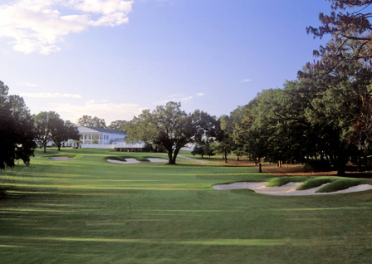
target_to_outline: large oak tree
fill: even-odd
[[[155,110],[151,111],[147,109],[142,112],[138,117],[135,117],[125,125],[125,129],[128,135],[126,139],[128,142],[139,141],[156,144],[165,148],[168,154],[169,164],[175,164],[179,150],[187,144],[201,139],[203,134],[208,134],[212,133],[212,128],[209,127],[213,122],[203,120],[206,116],[211,117],[205,113],[198,110],[191,114],[187,114],[185,111],[181,110],[181,103],[169,102],[164,106],[157,106]]]

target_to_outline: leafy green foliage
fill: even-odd
[[[321,193],[332,192],[342,190],[355,186],[366,183],[371,184],[367,181],[369,180],[355,179],[339,179],[339,180],[331,182],[331,183],[324,186],[318,190],[317,189],[317,193]]]
[[[114,130],[123,131],[125,134],[125,126],[127,122],[126,120],[114,120],[116,121],[112,121],[108,127],[110,129]]]
[[[322,185],[323,184],[332,182],[337,180],[337,178],[333,177],[315,177],[317,178],[313,178],[306,181],[297,187],[296,190],[305,190],[317,187]]]
[[[107,128],[106,124],[104,119],[99,118],[95,116],[94,117],[86,115],[84,115],[78,119],[77,122],[79,125],[89,127],[103,128]]]
[[[33,122],[33,118],[24,102],[23,98],[16,95],[8,95],[9,88],[2,82],[0,80],[0,169],[4,169],[7,167],[15,167],[15,160],[22,160],[25,164],[29,164],[31,155],[32,157],[36,146],[34,141]]]
[[[210,135],[214,129],[208,124],[215,125],[205,118],[210,116],[197,110],[192,114],[187,114],[185,111],[181,110],[181,103],[169,102],[164,106],[157,106],[155,110],[151,111],[147,109],[142,111],[140,115],[124,125],[128,135],[126,141],[130,142],[137,141],[150,142],[166,149],[168,156],[169,164],[175,164],[177,156],[181,148],[189,143],[202,140],[202,135]]]

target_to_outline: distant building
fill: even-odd
[[[133,143],[133,144],[125,142],[126,134],[122,131],[100,128],[79,126],[78,129],[80,137],[79,142],[72,140],[67,141],[64,145],[66,146],[86,148],[112,149],[123,151],[142,151],[147,147],[145,143],[141,142]]]
[[[115,141],[124,141],[126,135],[124,132],[116,130],[106,129],[102,128],[88,127],[80,126],[78,127],[80,138],[80,142],[83,144],[111,144]]]

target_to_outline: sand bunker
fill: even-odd
[[[166,162],[169,160],[158,158],[147,158],[147,160],[149,160],[151,162],[160,162],[158,163],[162,162]]]
[[[221,184],[212,186],[212,188],[220,190],[225,190],[246,189],[250,189],[258,193],[269,195],[283,196],[302,195],[309,195],[330,194],[343,193],[358,192],[372,189],[372,185],[367,184],[363,184],[346,189],[334,192],[326,193],[316,193],[317,190],[328,184],[326,183],[318,187],[305,190],[296,190],[297,187],[303,183],[299,183],[291,182],[286,184],[278,187],[264,187],[269,182],[236,182],[238,183],[226,184]]]
[[[127,158],[126,161],[122,161],[110,159],[107,159],[107,161],[111,163],[122,164],[132,164],[139,163],[141,162],[133,158]]]
[[[75,158],[66,157],[64,156],[60,156],[58,157],[50,157],[50,159],[55,160],[61,161],[66,160],[70,160]]]
[[[126,158],[126,161],[121,161],[109,159],[106,160],[111,163],[122,164],[132,164],[141,163],[141,162],[133,158]],[[167,162],[167,160],[166,159],[154,158],[146,158],[151,162],[156,162],[160,163],[161,162]]]

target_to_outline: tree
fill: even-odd
[[[225,161],[226,164],[227,162],[227,154],[231,153],[231,151],[233,147],[233,138],[232,133],[233,133],[231,125],[231,121],[228,116],[224,115],[222,116],[221,116],[219,121],[220,121],[217,131],[216,136],[216,141],[219,143],[214,145],[214,150],[218,153],[223,154],[223,157]]]
[[[206,155],[209,157],[209,161],[210,159],[210,157],[215,155],[214,151],[215,151],[212,144],[214,144],[209,142],[211,141],[206,141],[203,147],[203,151],[205,154]]]
[[[64,121],[61,119],[55,119],[51,120],[51,132],[50,130],[51,135],[50,136],[53,141],[56,145],[59,152],[63,142],[68,140],[71,139],[75,140],[79,140],[80,136],[79,137],[79,132],[77,128],[74,124],[67,120],[68,121]]]
[[[104,119],[101,119],[95,116],[94,117],[86,115],[83,115],[82,117],[78,119],[77,123],[82,126],[90,127],[103,128],[107,128],[106,124]]]
[[[108,128],[114,130],[123,131],[125,134],[125,126],[127,122],[126,120],[114,120],[116,121],[112,121],[110,125],[109,124]]]
[[[46,147],[48,142],[52,140],[52,131],[53,131],[59,126],[63,126],[63,121],[60,117],[59,114],[53,111],[48,111],[50,112],[43,111],[34,117],[34,124],[35,138],[40,146],[44,148],[44,154],[46,151]]]
[[[318,27],[307,26],[307,33],[313,34],[314,38],[318,37],[322,38],[325,34],[330,34],[332,38],[325,46],[320,46],[319,50],[312,51],[315,57],[322,56],[321,60],[306,64],[306,68],[317,71],[309,73],[318,75],[322,73],[326,75],[337,72],[348,72],[348,64],[357,63],[361,67],[370,69],[372,65],[372,55],[371,51],[372,47],[372,25],[370,22],[372,15],[367,8],[372,4],[372,0],[330,0],[332,11],[330,15],[319,14],[319,19],[322,25]],[[299,70],[298,74],[300,77],[304,76],[304,72]]]
[[[15,167],[15,160],[22,160],[27,165],[29,164],[31,155],[32,157],[36,146],[35,142],[33,141],[34,137],[33,130],[33,118],[24,102],[23,98],[16,95],[12,95],[8,96],[8,92],[9,88],[2,82],[0,80],[0,169],[5,169],[5,167]]]
[[[137,117],[135,117],[124,126],[128,135],[126,139],[128,141],[138,141],[151,142],[165,148],[168,154],[169,164],[175,164],[177,156],[181,148],[185,146],[188,143],[195,142],[195,138],[201,138],[200,133],[205,133],[205,130],[201,129],[200,130],[201,118],[200,112],[189,114],[181,110],[181,103],[169,102],[164,106],[157,106],[155,110],[143,110],[141,114]]]
[[[204,155],[205,155],[204,148],[204,147],[198,144],[195,144],[194,148],[191,152],[191,154],[195,156],[196,155],[201,155],[202,159]]]

